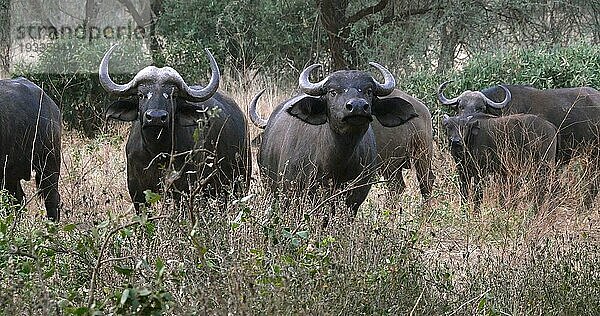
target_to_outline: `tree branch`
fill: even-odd
[[[413,10],[407,10],[397,14],[384,17],[383,20],[378,22],[374,21],[369,24],[365,31],[365,36],[371,36],[373,33],[376,26],[379,26],[394,22],[400,21],[413,16],[425,14],[429,12],[440,8],[437,7],[426,7]]]
[[[88,306],[91,307],[94,302],[94,294],[96,286],[97,278],[101,265],[105,262],[111,262],[107,259],[103,260],[103,256],[113,236],[123,229],[139,224],[142,224],[138,221],[130,222],[115,228],[107,234],[103,244],[98,255],[94,269],[92,270],[92,274],[90,282],[90,287],[88,295]],[[154,217],[147,218],[147,222],[156,220],[165,219],[169,218],[169,216],[156,216]]]
[[[139,27],[145,28],[146,26],[146,21],[145,21],[137,10],[134,4],[129,0],[118,0],[121,4],[125,6],[127,10],[131,15],[135,22]]]
[[[351,16],[347,19],[347,25],[353,24],[354,23],[366,17],[366,16],[374,14],[379,12],[386,8],[389,2],[389,0],[381,0],[381,1],[374,5],[360,10],[353,15]]]

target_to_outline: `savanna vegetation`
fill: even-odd
[[[413,171],[406,172],[408,186],[404,193],[389,191],[385,182],[377,183],[352,222],[335,196],[307,196],[290,204],[279,204],[265,188],[255,163],[250,193],[225,205],[219,201],[189,195],[183,205],[174,205],[168,194],[146,193],[151,206],[144,214],[136,214],[127,195],[124,147],[128,125],[104,122],[103,109],[110,100],[99,85],[95,70],[110,42],[92,41],[85,45],[66,39],[54,50],[46,50],[34,64],[15,65],[10,76],[26,76],[44,88],[63,110],[62,170],[60,188],[64,208],[60,223],[47,222],[33,184],[26,183],[27,204],[20,206],[8,194],[0,194],[0,313],[5,315],[202,314],[302,314],[519,315],[526,314],[595,315],[600,314],[600,215],[597,201],[590,207],[584,206],[586,187],[598,172],[585,153],[555,171],[548,179],[534,179],[537,166],[513,170],[510,180],[488,178],[481,212],[473,212],[469,204],[461,205],[458,193],[458,176],[439,125],[440,115],[450,110],[437,105],[436,89],[443,80],[456,80],[446,91],[448,96],[501,83],[528,84],[540,88],[587,86],[600,87],[599,1],[431,0],[425,1],[380,0],[208,1],[119,1],[136,24],[147,29],[147,49],[124,43],[111,62],[115,80],[129,80],[132,74],[118,72],[119,64],[143,68],[147,60],[177,69],[188,82],[206,83],[207,63],[203,48],[210,47],[223,71],[221,86],[244,110],[256,92],[267,87],[261,110],[266,117],[271,108],[294,93],[299,72],[309,63],[324,63],[324,73],[341,68],[367,69],[367,61],[376,61],[393,70],[400,88],[423,100],[434,116],[436,182],[432,199],[423,204]],[[92,8],[97,1],[86,1],[85,22],[102,20]],[[534,193],[545,180],[547,197],[542,205],[536,205]],[[326,228],[321,223],[332,204],[337,207]],[[65,66],[81,67],[82,71],[42,71]],[[45,1],[32,1],[43,16]],[[8,23],[0,14],[4,42]],[[0,11],[9,7],[9,1],[1,1]],[[260,132],[251,127],[251,139]]]

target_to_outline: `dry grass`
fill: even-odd
[[[600,216],[596,204],[588,209],[582,207],[583,182],[589,177],[580,159],[558,172],[558,190],[556,207],[537,212],[531,208],[531,188],[524,184],[506,189],[492,179],[486,189],[482,211],[476,215],[459,202],[457,176],[452,159],[444,146],[435,146],[434,171],[437,178],[432,201],[423,206],[413,171],[405,172],[408,187],[403,194],[388,191],[385,184],[375,185],[354,222],[349,222],[340,207],[326,228],[321,227],[321,217],[329,208],[307,218],[302,216],[316,204],[300,200],[287,206],[275,203],[263,187],[256,168],[250,196],[226,207],[214,201],[195,201],[191,209],[177,209],[164,200],[151,208],[152,216],[169,216],[155,221],[135,220],[126,189],[124,145],[127,126],[117,126],[116,132],[90,140],[67,131],[63,138],[63,164],[60,188],[64,211],[58,231],[42,221],[42,204],[34,198],[27,206],[28,212],[17,219],[5,218],[0,225],[0,264],[4,270],[0,284],[0,310],[4,314],[78,314],[100,310],[105,313],[126,314],[160,311],[172,314],[449,314],[597,314],[600,294],[599,252]],[[261,111],[266,117],[271,107],[288,95],[273,87],[261,100]],[[244,110],[260,84],[243,90],[227,87]],[[501,203],[496,192],[507,189],[511,192],[513,208]],[[95,272],[97,284],[94,293],[90,294],[90,280]],[[197,214],[197,223],[190,222],[189,211]],[[25,193],[30,197],[34,189],[28,182]]]

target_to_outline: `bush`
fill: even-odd
[[[17,65],[13,75],[26,77],[40,86],[58,105],[62,112],[64,125],[69,129],[74,129],[82,132],[88,136],[95,135],[104,124],[104,108],[110,101],[109,96],[100,85],[98,77],[98,68],[103,55],[110,48],[111,43],[104,41],[95,40],[90,43],[82,45],[81,40],[75,39],[61,39],[41,54],[39,61],[33,65],[29,64]],[[134,42],[121,42],[119,47],[113,52],[110,70],[112,79],[118,82],[125,82],[131,80],[135,72],[150,64],[149,56]]]
[[[211,1],[196,1],[191,3],[179,0],[173,0],[164,2],[164,11],[159,20],[157,28],[162,46],[161,57],[159,63],[173,67],[192,81],[201,82],[206,78],[202,75],[209,69],[203,48],[210,48],[215,56],[224,73],[231,73],[236,79],[240,75],[244,76],[246,71],[259,69],[268,75],[276,75],[294,73],[312,59],[317,52],[312,47],[324,44],[325,37],[314,39],[312,29],[317,16],[313,3],[309,1],[275,1],[263,0],[219,2]]]
[[[410,74],[404,78],[399,77],[398,87],[423,100],[434,114],[444,112],[437,107],[437,87],[446,80],[455,80],[452,84],[448,85],[445,92],[446,96],[455,96],[466,90],[481,90],[488,87],[500,84],[518,84],[529,85],[541,89],[562,88],[584,86],[600,87],[600,47],[584,43],[566,47],[557,47],[550,50],[543,48],[522,49],[502,51],[478,55],[468,61],[464,68],[441,75],[427,69]]]

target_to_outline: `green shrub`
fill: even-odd
[[[560,88],[584,86],[600,87],[600,47],[584,43],[575,45],[566,47],[559,47],[549,50],[542,48],[520,49],[494,52],[478,55],[469,60],[463,68],[441,75],[427,69],[412,73],[405,77],[399,77],[398,87],[423,100],[434,114],[446,111],[437,107],[437,87],[446,80],[454,80],[454,82],[446,87],[445,93],[447,97],[453,97],[466,90],[479,90],[499,84],[517,84],[530,85],[540,89]]]
[[[58,105],[62,112],[64,125],[68,128],[78,130],[89,136],[95,135],[104,123],[103,109],[110,101],[109,96],[100,85],[97,72],[103,55],[112,44],[105,41],[96,40],[84,45],[79,39],[61,39],[41,54],[39,61],[35,64],[28,64],[16,65],[13,75],[26,77],[42,87]],[[119,47],[113,52],[110,66],[111,78],[118,82],[125,82],[131,80],[134,73],[151,63],[148,54],[143,52],[138,44],[133,42],[121,42]]]

